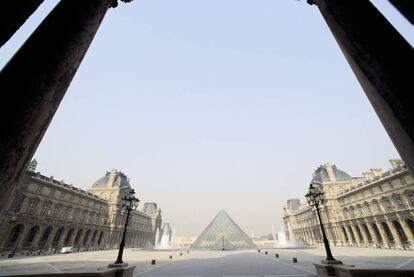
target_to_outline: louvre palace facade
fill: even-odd
[[[321,190],[325,192],[326,200],[325,204],[320,207],[321,215],[328,239],[332,245],[342,246],[391,249],[414,249],[414,180],[404,163],[400,160],[390,160],[392,168],[385,172],[380,169],[372,169],[363,173],[363,177],[352,177],[329,163],[320,166],[315,171],[311,182]],[[289,240],[307,243],[311,245],[322,244],[322,236],[315,209],[297,199],[289,199],[284,209],[283,218],[286,235]],[[304,187],[304,195],[307,191],[307,187]]]
[[[73,251],[82,251],[118,248],[120,243],[125,222],[126,213],[122,207],[122,198],[130,193],[131,188],[128,177],[121,172],[114,169],[98,180],[86,191],[69,184],[56,180],[52,177],[47,177],[35,171],[37,163],[34,159],[30,164],[24,175],[23,179],[18,185],[14,195],[0,215],[0,251],[1,255],[13,253],[30,255],[59,253],[62,247],[72,247]],[[145,203],[140,210],[131,210],[126,238],[126,247],[153,247],[157,228],[161,227],[162,220],[161,212],[156,203]]]

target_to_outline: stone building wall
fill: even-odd
[[[87,191],[83,190],[65,182],[56,180],[52,177],[47,177],[35,172],[35,165],[31,163],[22,181],[18,186],[18,193],[9,201],[10,205],[6,211],[0,214],[0,251],[2,255],[13,253],[24,253],[30,255],[52,253],[59,253],[62,247],[73,247],[73,251],[84,251],[102,249],[110,249],[119,247],[125,222],[126,213],[122,209],[122,197],[129,193],[130,188],[129,181],[123,183],[124,187],[111,186],[107,191],[107,198],[96,193],[96,183]],[[156,224],[160,224],[161,220],[161,210],[157,209],[151,214],[132,210],[126,236],[126,247],[149,247],[154,244]],[[110,174],[123,178],[127,177],[114,169]],[[104,192],[106,188],[100,188],[100,192]],[[112,199],[108,195],[116,195]]]
[[[408,170],[401,160],[390,160],[392,168],[384,173],[379,169],[373,169],[364,173],[362,178],[352,178],[340,173],[341,177],[329,176],[328,171],[340,171],[328,163],[319,167],[315,172],[312,183],[326,193],[327,203],[321,206],[321,214],[329,241],[332,245],[394,249],[414,249],[414,181]],[[290,199],[284,210],[283,219],[287,236],[292,241],[298,241],[310,244],[322,244],[322,236],[315,210],[306,203],[292,206]],[[300,200],[295,199],[295,203]]]

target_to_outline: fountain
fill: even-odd
[[[281,230],[277,232],[277,236],[276,234],[273,225],[272,226],[272,231],[273,239],[275,242],[274,247],[277,248],[296,248],[305,247],[306,245],[302,242],[297,242],[293,233],[293,232],[288,224],[288,234],[289,240],[286,236],[286,233],[284,229],[284,225],[282,224],[280,229]]]
[[[163,250],[172,249],[176,247],[172,244],[175,233],[175,230],[171,228],[169,224],[165,223],[163,228],[161,238],[159,229],[157,229],[154,249],[157,250]]]

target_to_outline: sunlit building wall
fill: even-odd
[[[9,204],[8,209],[0,214],[0,253],[4,255],[14,252],[34,255],[44,253],[59,253],[62,247],[72,247],[73,251],[82,251],[102,249],[111,249],[119,247],[127,213],[122,210],[122,198],[128,194],[131,188],[127,176],[114,169],[98,180],[86,191],[64,182],[55,180],[53,176],[47,177],[35,171],[36,161],[34,160],[30,165]],[[145,203],[146,210],[142,211],[131,211],[126,237],[126,247],[149,247],[154,246],[156,229],[160,227],[162,222],[161,211],[155,203]]]
[[[414,181],[407,168],[401,160],[390,160],[392,168],[384,173],[381,169],[373,169],[363,173],[363,177],[354,178],[329,163],[323,165],[316,169],[311,182],[325,192],[326,198],[326,204],[321,206],[321,214],[329,241],[332,245],[373,248],[398,249],[414,249]],[[313,245],[322,243],[322,235],[315,210],[306,203],[300,203],[300,199],[290,199],[284,208],[283,219],[287,240],[304,242]]]

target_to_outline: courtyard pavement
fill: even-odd
[[[298,277],[315,275],[315,271],[312,263],[318,262],[325,257],[323,247],[307,249],[262,249],[260,253],[256,250],[220,251],[189,251],[185,250],[163,251],[152,251],[137,249],[126,249],[124,253],[124,261],[136,266],[134,276],[150,277],[173,276],[201,276],[205,277],[228,276],[294,276]],[[0,260],[0,276],[25,273],[27,274],[34,273],[80,271],[102,269],[115,260],[117,255],[117,249],[105,251],[87,252],[55,255],[51,256],[17,257],[10,259],[3,256]],[[333,247],[332,251],[335,258],[341,260],[347,264],[352,264],[358,267],[381,268],[391,268],[414,269],[414,251],[351,248],[345,247]],[[151,265],[151,259],[156,259],[156,265]],[[297,258],[297,263],[293,263],[292,258]],[[171,254],[173,259],[168,259]],[[277,259],[275,254],[280,255]]]

